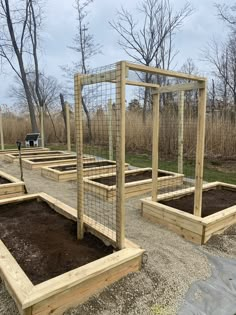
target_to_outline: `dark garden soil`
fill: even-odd
[[[125,174],[125,183],[127,183],[144,180],[151,179],[152,179],[152,170],[146,170],[146,171],[139,172],[141,171],[135,173]],[[106,176],[108,177],[104,177],[92,179],[93,181],[106,185],[111,186],[116,185],[116,176]],[[158,172],[158,177],[161,177],[168,176],[170,175],[162,172]]]
[[[35,163],[42,162],[52,161],[63,160],[69,160],[77,158],[75,157],[77,156],[72,157],[74,156],[64,156],[62,157],[52,157],[44,158],[46,157],[40,158],[29,158],[28,160]]]
[[[77,169],[76,165],[72,165],[74,164],[70,165],[62,166],[51,167],[51,169],[52,169],[63,172],[68,171],[76,170]]]
[[[111,162],[105,161],[96,161],[98,162],[85,163],[83,164],[83,168],[85,169],[97,167],[112,166],[113,166],[116,164]],[[54,169],[60,171],[64,172],[62,171],[76,170],[76,165],[63,165],[65,166],[61,166],[51,167]]]
[[[234,205],[236,205],[236,191],[225,189],[211,189],[213,190],[204,191],[202,201],[202,218],[207,216],[218,212]],[[189,213],[193,215],[194,199],[194,193],[180,198],[168,201],[161,201],[160,203]]]
[[[14,257],[26,274],[35,285],[64,273],[98,259],[112,253],[113,249],[110,245],[108,248],[102,241],[90,234],[86,232],[84,239],[79,241],[76,238],[76,223],[60,215],[50,208],[46,202],[39,202],[36,200],[26,201],[26,202],[2,205],[0,208],[0,238]]]
[[[32,156],[32,155],[36,156],[39,155],[43,155],[47,156],[48,155],[54,155],[54,154],[56,155],[65,154],[59,151],[43,151],[41,152],[37,152],[21,153],[22,158],[23,157],[28,156]],[[12,154],[13,156],[17,157],[20,155],[17,153]]]
[[[0,184],[4,184],[13,183],[11,181],[3,177],[0,177]]]

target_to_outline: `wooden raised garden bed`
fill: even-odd
[[[21,148],[21,151],[24,152],[36,152],[49,151],[49,148],[37,147],[33,148]],[[0,156],[2,155],[14,153],[18,153],[19,152],[18,149],[7,149],[3,150],[0,150]]]
[[[144,251],[126,239],[124,249],[114,252],[112,245],[115,241],[109,236],[114,233],[101,225],[101,229],[95,228],[95,222],[85,216],[85,236],[83,240],[78,241],[76,237],[76,210],[43,193],[13,198],[0,200],[0,224],[4,221],[0,233],[0,275],[6,285],[7,289],[15,301],[21,315],[43,315],[62,314],[67,309],[82,303],[91,296],[110,284],[132,272],[138,271],[141,266],[142,255]],[[48,226],[54,227],[48,231]],[[110,246],[105,245],[103,239]],[[104,235],[102,231],[108,231]],[[11,221],[14,216],[14,223]],[[25,247],[23,251],[22,243]]]
[[[152,221],[165,226],[169,229],[180,235],[184,238],[197,244],[204,244],[209,240],[211,236],[222,232],[232,224],[236,223],[236,185],[232,185],[219,182],[215,182],[203,185],[202,208],[202,217],[193,215],[194,192],[195,188],[191,188],[185,189],[171,193],[163,194],[158,197],[158,202],[154,202],[149,198],[141,199],[142,207],[142,215]]]
[[[20,196],[24,194],[25,194],[25,183],[16,178],[2,171],[0,171],[0,199],[14,197]]]
[[[47,166],[59,165],[67,163],[68,164],[73,164],[77,162],[76,156],[74,155],[66,155],[64,156],[44,157],[31,158],[27,159],[22,159],[22,164],[24,168],[29,169],[38,169]],[[96,159],[93,157],[84,157],[84,161],[86,162],[89,161],[93,161]]]
[[[45,167],[41,169],[41,173],[44,177],[57,181],[61,182],[64,181],[76,180],[77,176],[77,170],[76,163],[72,164],[65,164]],[[101,161],[88,162],[84,163],[83,172],[85,177],[88,176],[97,175],[101,174],[114,173],[116,170],[116,163],[115,161],[107,160],[99,160]],[[125,169],[128,170],[128,164],[125,164]]]
[[[125,172],[125,197],[128,198],[134,196],[143,194],[152,191],[152,168],[144,168],[142,169],[130,170]],[[116,174],[115,173],[111,174],[107,174],[98,176],[92,176],[84,179],[84,185],[85,189],[99,197],[105,200],[112,200],[116,195]],[[171,186],[182,185],[184,176],[185,175],[176,173],[163,170],[158,170],[158,185],[159,189]]]
[[[47,151],[29,152],[25,152],[23,151],[21,155],[23,160],[23,158],[43,157],[45,156],[48,157],[59,156],[64,155],[62,156],[70,154],[62,151]],[[4,155],[4,160],[8,162],[12,162],[17,161],[18,163],[19,159],[19,153],[10,153],[12,154],[8,154]]]

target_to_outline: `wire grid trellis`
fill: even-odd
[[[163,176],[162,170],[173,172],[175,174],[171,175],[169,181],[164,189],[163,193],[170,193],[177,190],[185,188],[186,189],[194,186],[195,182],[196,151],[197,141],[198,102],[198,91],[184,91],[161,94],[160,101],[160,114],[159,137],[159,159],[158,163],[161,177]],[[158,193],[162,193],[161,189]]]
[[[139,145],[135,149],[140,152],[144,147],[148,152],[152,151],[152,200],[157,201],[156,196],[165,193],[165,198],[171,197],[173,192],[184,188],[186,193],[191,192],[194,185],[196,189],[193,196],[192,212],[199,213],[201,207],[202,171],[202,162],[204,149],[204,137],[205,95],[205,82],[200,89],[202,94],[199,93],[199,85],[191,83],[191,78],[186,75],[181,76],[181,74],[167,71],[162,74],[157,68],[157,73],[151,69],[133,66],[133,71],[129,72],[128,80],[147,83],[139,95],[138,99],[134,99],[129,104],[128,109],[133,111],[138,108],[143,112],[142,118],[136,126],[137,133],[142,129],[142,133],[136,136],[140,139]],[[153,138],[147,136],[147,129],[152,130]],[[193,81],[204,82],[205,79],[194,77]],[[152,144],[147,147],[147,142]],[[125,144],[129,144],[128,138]]]
[[[191,83],[188,76],[178,76],[182,79],[174,79],[175,75],[168,77],[168,70],[166,75],[158,74],[148,67],[144,69],[125,62],[121,62],[116,64],[93,70],[90,74],[81,77],[81,90],[76,92],[82,93],[81,116],[81,130],[83,130],[83,152],[88,155],[94,156],[99,166],[90,169],[89,176],[79,188],[84,201],[80,205],[83,209],[86,216],[92,220],[94,225],[117,241],[122,236],[124,240],[124,184],[133,181],[139,181],[133,189],[132,194],[142,194],[145,190],[149,190],[155,202],[157,193],[171,193],[179,189],[196,186],[194,208],[195,214],[201,208],[202,170],[202,161],[204,150],[204,140],[205,89],[206,85],[205,79],[199,79],[193,76],[193,81],[198,81],[202,83],[201,94],[198,93],[199,83]],[[128,153],[131,145],[133,148],[133,156],[148,148],[148,153],[152,153],[150,167],[145,174],[138,176],[130,176],[124,173],[125,146]],[[129,85],[142,86],[135,98],[127,87]],[[187,85],[187,92],[182,92],[180,84]],[[113,163],[113,167],[109,173],[108,167],[109,163]],[[168,86],[174,88],[168,89],[168,93],[164,91]],[[131,139],[130,134],[134,136],[135,142]],[[101,161],[108,164],[101,165]],[[142,182],[148,178],[149,182]],[[84,163],[82,168],[87,168]],[[177,88],[172,86],[177,84]],[[196,90],[191,88],[196,86]],[[115,166],[112,158],[116,162]]]
[[[159,170],[158,177],[158,181],[159,193],[170,193],[177,190],[194,186],[197,133],[198,101],[198,93],[196,89],[192,91],[164,93],[160,94],[159,115],[159,122],[157,127],[159,128],[158,147],[158,166]],[[143,87],[139,88],[135,87],[127,95],[126,118],[126,150],[128,155],[133,157],[134,166],[145,167],[151,169],[145,175],[145,179],[152,179],[152,174],[151,170],[152,165],[152,147],[153,145],[152,136],[154,120],[153,113],[153,100],[152,93],[155,89],[149,89],[149,95],[145,97],[146,89]],[[144,76],[143,75],[131,73],[128,78],[136,79]],[[162,77],[157,78],[153,76],[153,82],[163,81]],[[145,121],[143,112],[145,100],[146,102]],[[173,85],[178,82],[169,80],[168,84]]]
[[[119,147],[121,135],[121,122],[120,81],[120,69],[117,64],[91,70],[89,74],[81,76],[82,82],[81,88],[82,98],[81,106],[83,107],[82,125],[83,133],[83,149],[84,157],[94,157],[95,161],[88,163],[84,162],[83,167],[88,178],[84,181],[83,188],[78,186],[78,190],[82,189],[83,199],[83,208],[84,214],[90,221],[94,228],[116,241],[120,237],[119,232],[124,229],[121,225],[117,200],[119,200],[119,191],[117,188],[117,162],[119,162]]]

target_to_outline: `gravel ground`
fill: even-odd
[[[225,242],[226,237],[217,236],[202,250],[197,246],[185,241],[180,237],[164,228],[156,224],[151,223],[140,216],[140,198],[130,198],[126,204],[127,215],[126,222],[126,234],[128,238],[136,243],[146,250],[142,271],[130,275],[105,289],[81,306],[67,311],[65,315],[73,315],[77,314],[84,315],[111,315],[126,314],[133,315],[137,314],[148,315],[172,315],[176,314],[178,308],[191,284],[198,280],[207,278],[211,275],[210,266],[207,258],[204,254],[204,250],[213,253],[225,253],[232,256],[236,254],[235,250],[236,246],[235,231],[229,236],[227,241]],[[24,175],[27,188],[29,193],[33,193],[43,191],[74,207],[76,204],[76,186],[74,182],[60,183],[56,183],[41,177],[40,171],[31,171],[25,170]],[[0,315],[17,315],[19,314],[12,299],[8,294],[2,282],[0,282]],[[4,170],[10,174],[20,177],[18,166],[0,161],[0,169]],[[221,243],[220,247],[217,245]]]

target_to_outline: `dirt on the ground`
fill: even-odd
[[[231,190],[221,188],[223,189],[213,189],[203,192],[202,199],[202,218],[207,216],[218,212],[232,206],[236,204],[236,191]],[[167,201],[161,201],[162,204],[193,214],[194,204],[194,194],[190,194],[180,198]]]
[[[112,166],[116,164],[108,161],[95,161],[97,162],[85,163],[83,164],[83,168],[85,169],[90,168],[101,167],[108,166]],[[64,172],[62,171],[77,170],[76,165],[61,165],[63,166],[59,166],[51,167],[54,169],[60,171]]]
[[[208,242],[204,245],[204,249],[211,253],[226,257],[236,257],[236,224],[227,229],[221,234],[213,235]]]
[[[21,155],[23,157],[32,156],[36,156],[34,157],[45,155],[45,156],[50,155],[56,155],[65,154],[61,151],[43,151],[41,152],[28,152],[26,153],[22,152]],[[13,153],[12,155],[16,157],[19,157],[19,153]]]
[[[26,201],[16,204],[2,205],[0,213],[0,238],[7,247],[26,274],[35,285],[69,271],[112,253],[113,253],[113,248],[104,244],[101,240],[90,234],[86,233],[83,240],[78,241],[76,235],[77,231],[75,222],[66,218],[52,210],[46,202],[35,200]]]
[[[0,176],[0,186],[2,184],[6,184],[11,183],[11,181],[5,178]]]
[[[27,160],[31,161],[32,162],[45,162],[54,160],[57,161],[64,160],[68,160],[75,159],[76,157],[64,155],[65,156],[59,157],[47,157],[49,158],[44,157],[40,158],[41,157],[28,158]]]
[[[150,170],[146,170],[144,171],[138,171],[135,173],[125,174],[125,183],[127,183],[139,181],[143,180],[152,179],[152,171]],[[111,175],[111,176],[104,177],[98,178],[93,179],[93,181],[106,185],[111,186],[116,185],[116,176]],[[168,176],[169,174],[164,173],[162,172],[158,172],[158,177]]]
[[[86,303],[66,311],[64,315],[155,315],[159,314],[164,315],[175,315],[183,300],[184,296],[189,288],[195,281],[208,278],[210,275],[210,266],[202,248],[213,253],[224,253],[208,242],[208,246],[200,247],[186,241],[176,234],[157,224],[152,223],[141,216],[140,203],[140,198],[145,196],[141,196],[126,200],[126,237],[146,250],[144,257],[141,271],[131,274],[110,286],[98,294],[90,298]],[[40,170],[31,171],[29,170],[24,170],[24,177],[29,194],[42,191],[47,193],[73,207],[76,207],[76,186],[75,182],[64,182],[60,183],[41,177]],[[0,315],[19,315],[16,306],[2,283],[0,283]],[[20,178],[20,172],[19,167],[13,164],[8,164],[0,161],[0,168],[10,174]],[[236,248],[236,243],[235,236],[229,234],[230,242],[225,241],[225,236],[218,235],[218,243],[220,239],[225,252],[228,246]],[[232,251],[231,256],[236,258],[236,253]]]

